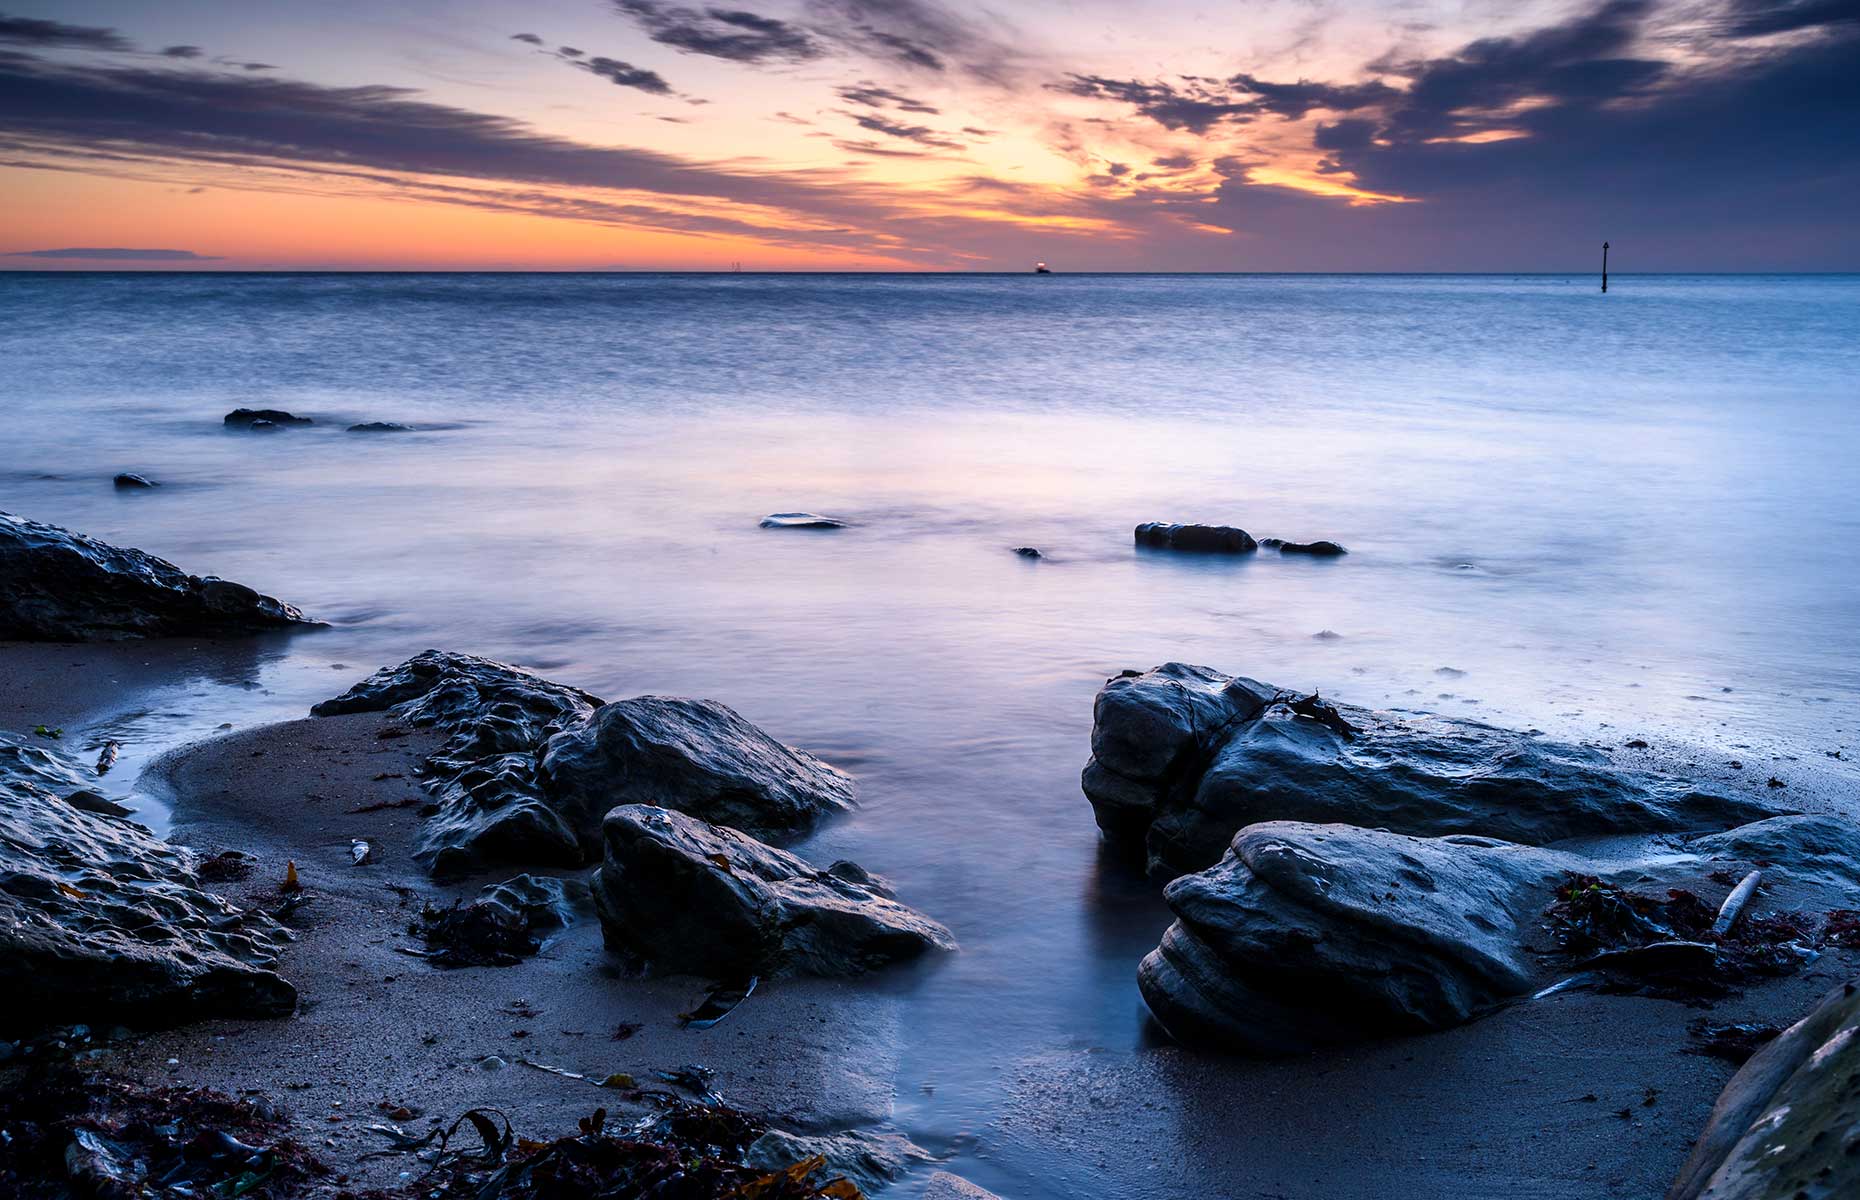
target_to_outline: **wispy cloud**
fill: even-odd
[[[137,262],[194,262],[221,261],[220,256],[202,255],[190,250],[92,247],[73,247],[69,248],[0,252],[0,257]]]
[[[135,49],[133,43],[112,29],[73,25],[53,20],[15,17],[0,12],[0,43],[51,48],[72,48],[111,51],[127,51]]]

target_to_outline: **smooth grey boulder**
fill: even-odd
[[[1598,751],[1468,720],[1320,704],[1248,679],[1175,663],[1108,681],[1094,706],[1093,753],[1081,781],[1107,839],[1143,849],[1151,873],[1170,876],[1214,863],[1238,830],[1261,821],[1340,822],[1427,836],[1466,833],[1535,845],[1601,834],[1721,830],[1774,815],[1775,810],[1750,800],[1703,792],[1677,779],[1619,767]]]
[[[846,522],[839,519],[812,513],[799,512],[769,514],[760,520],[759,527],[774,529],[802,529],[825,530],[838,529],[846,527]]]
[[[313,419],[306,417],[300,417],[282,410],[239,408],[227,414],[223,422],[227,427],[251,429],[260,425],[275,428],[313,424]]]
[[[745,1148],[744,1165],[772,1173],[819,1155],[825,1159],[823,1178],[841,1177],[849,1180],[869,1196],[901,1180],[915,1167],[935,1161],[934,1155],[901,1134],[857,1129],[836,1134],[802,1135],[771,1129]]]
[[[715,824],[727,825],[761,839],[788,839],[813,829],[823,818],[853,809],[855,789],[852,779],[809,754],[777,742],[725,705],[705,700],[646,696],[610,703],[596,710],[588,719],[549,738],[540,755],[540,777],[544,791],[574,827],[595,833],[605,812],[620,805],[639,804],[672,809]]]
[[[1136,526],[1134,536],[1137,544],[1149,547],[1203,553],[1243,554],[1255,551],[1259,543],[1244,530],[1236,527],[1147,522]]]
[[[1831,991],[1811,1013],[1760,1050],[1730,1080],[1715,1105],[1702,1134],[1667,1195],[1667,1200],[1825,1200],[1860,1195],[1860,1033],[1860,986],[1851,981]]]
[[[189,575],[169,562],[139,550],[116,547],[58,527],[0,512],[0,640],[88,642],[186,636],[216,637],[319,626],[294,607],[229,580]]]
[[[120,490],[152,489],[160,485],[140,474],[126,472],[115,475],[113,479],[113,486]]]
[[[1179,1041],[1267,1057],[1383,1034],[1410,1033],[1460,1024],[1497,1001],[1528,989],[1533,971],[1525,953],[1525,930],[1536,921],[1559,880],[1584,864],[1572,855],[1467,836],[1429,839],[1339,825],[1268,822],[1243,830],[1219,865],[1170,883],[1164,897],[1177,919],[1138,970],[1139,989],[1157,1020]]]
[[[248,914],[199,887],[189,852],[161,841],[137,824],[83,810],[59,798],[82,787],[89,772],[61,754],[0,734],[0,1036],[10,1037],[43,1025],[98,1022],[153,1028],[211,1017],[287,1016],[295,1007],[296,989],[270,969],[281,943],[275,924],[261,915]]]
[[[632,804],[611,810],[603,823],[605,856],[592,885],[607,944],[662,971],[725,978],[788,973],[848,977],[956,946],[945,927],[894,900],[884,883],[849,862],[819,870],[792,854],[768,846],[743,833],[662,808]]]

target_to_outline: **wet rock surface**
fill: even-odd
[[[1242,554],[1255,551],[1260,544],[1244,530],[1236,527],[1158,522],[1146,522],[1135,527],[1135,540],[1138,545],[1155,548],[1204,553]]]
[[[749,1167],[773,1172],[816,1157],[824,1159],[823,1174],[847,1179],[869,1196],[905,1178],[915,1168],[936,1160],[930,1153],[901,1134],[861,1130],[811,1136],[770,1129],[747,1147],[743,1162]]]
[[[0,734],[0,1030],[13,1032],[51,1023],[87,1021],[151,1027],[214,1016],[282,1016],[292,1012],[297,996],[292,986],[270,969],[279,946],[274,922],[241,911],[200,887],[188,852],[160,841],[139,825],[74,806],[62,798],[83,783],[83,766],[53,751]]]
[[[0,639],[86,642],[161,637],[237,635],[316,626],[294,607],[229,580],[189,575],[171,563],[138,550],[112,546],[79,533],[0,512]]]
[[[118,489],[129,490],[151,489],[160,485],[139,473],[118,473],[113,479],[113,486]]]
[[[227,414],[224,419],[225,426],[232,428],[253,428],[257,426],[268,426],[272,428],[280,428],[292,426],[305,426],[313,424],[312,418],[298,416],[282,410],[239,408]]]
[[[593,883],[595,900],[608,944],[659,971],[728,977],[789,973],[848,977],[956,946],[952,935],[941,925],[894,900],[884,883],[849,862],[819,870],[796,856],[761,843],[738,831],[658,807],[632,805],[613,809],[602,823],[606,855]]]
[[[1342,546],[1334,541],[1320,540],[1309,542],[1294,542],[1274,537],[1260,539],[1260,547],[1279,550],[1283,554],[1304,555],[1318,557],[1333,557],[1345,555],[1349,552]]]
[[[347,427],[347,432],[354,433],[380,433],[409,432],[413,431],[413,427],[402,423],[381,421],[374,421],[353,424]]]
[[[768,514],[759,523],[760,527],[770,529],[799,529],[828,530],[845,528],[847,523],[840,519],[813,513],[797,512]]]
[[[1618,767],[1599,752],[1470,720],[1382,712],[1326,703],[1200,667],[1176,663],[1111,679],[1100,692],[1094,710],[1093,753],[1081,781],[1107,839],[1143,849],[1149,870],[1163,876],[1199,869],[1217,861],[1236,831],[1260,821],[1341,822],[1427,836],[1468,833],[1534,845],[1601,834],[1721,830],[1773,815],[1774,810],[1749,800],[1703,792],[1673,778]]]
[[[588,886],[580,880],[525,874],[485,887],[470,904],[457,903],[445,908],[428,905],[411,930],[425,941],[429,960],[441,966],[508,966],[534,954],[573,923],[590,898]]]
[[[1813,1200],[1860,1195],[1860,1013],[1860,986],[1850,982],[1834,990],[1806,1017],[1753,1055],[1725,1087],[1690,1157],[1667,1194],[1667,1200]]]

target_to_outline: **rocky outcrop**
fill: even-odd
[[[1860,1195],[1860,1103],[1856,1102],[1860,1072],[1860,985],[1850,982],[1829,993],[1813,1012],[1756,1053],[1727,1084],[1689,1158],[1667,1194],[1667,1200],[1821,1200]]]
[[[1670,777],[1619,768],[1600,752],[1469,720],[1380,712],[1323,702],[1201,667],[1170,663],[1148,672],[1125,674],[1106,683],[1095,704],[1092,754],[1081,779],[1107,839],[1143,849],[1151,872],[1168,876],[1213,864],[1238,830],[1261,821],[1339,822],[1426,836],[1467,833],[1534,845],[1598,834],[1720,830],[1773,815],[1774,810],[1752,801],[1703,792]]]
[[[274,428],[282,428],[292,426],[305,426],[313,424],[312,418],[298,416],[282,410],[241,408],[228,413],[223,420],[226,427],[251,429],[256,426],[268,426]]]
[[[812,513],[800,512],[770,514],[761,519],[759,527],[773,529],[803,529],[826,530],[845,528],[846,522],[839,519]]]
[[[263,917],[247,914],[200,888],[188,851],[163,843],[142,826],[75,807],[61,797],[84,787],[87,773],[80,765],[52,751],[0,735],[0,1036],[71,1021],[154,1027],[210,1017],[285,1016],[295,1008],[296,990],[270,969],[278,948],[275,925]]]
[[[600,860],[602,817],[615,806],[643,803],[674,809],[770,838],[792,837],[853,806],[854,786],[848,777],[800,750],[781,745],[727,707],[714,702],[649,696],[605,704],[599,698],[489,659],[430,650],[396,667],[384,669],[341,696],[313,707],[314,716],[380,711],[412,725],[452,735],[423,765],[439,805],[417,839],[415,856],[437,875],[455,875],[499,864],[577,866]]]
[[[1258,542],[1244,530],[1236,527],[1146,522],[1135,527],[1135,542],[1142,546],[1191,552],[1237,554],[1249,553],[1258,549]]]
[[[346,431],[352,433],[380,433],[409,432],[413,431],[413,427],[397,422],[374,421],[354,424],[348,426]]]
[[[662,971],[724,978],[785,973],[837,976],[855,975],[956,945],[946,928],[896,901],[885,883],[847,862],[820,871],[794,855],[768,846],[738,831],[661,808],[633,804],[608,812],[603,825],[605,856],[592,885],[607,944]]]
[[[1277,538],[1265,538],[1260,541],[1260,547],[1279,550],[1283,554],[1299,554],[1317,557],[1334,557],[1344,555],[1348,553],[1344,547],[1334,541],[1324,540],[1309,542],[1292,542]]]
[[[134,549],[119,548],[61,528],[0,512],[0,639],[84,642],[184,636],[217,637],[316,626],[297,609],[240,584],[217,578],[191,576],[167,561]]]
[[[852,779],[803,751],[780,744],[726,706],[712,701],[648,696],[606,704],[581,723],[550,738],[541,752],[542,785],[554,804],[578,828],[597,830],[603,814],[616,806],[636,804],[667,808],[765,839],[790,838],[811,830],[824,818],[853,808],[855,791]]]

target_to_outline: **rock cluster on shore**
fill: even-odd
[[[168,845],[137,824],[74,805],[65,799],[92,783],[82,765],[53,750],[0,734],[0,1037],[50,1022],[87,1022],[152,1027],[216,1016],[277,1016],[291,1013],[297,998],[293,987],[270,969],[280,946],[276,925],[264,916],[241,911],[200,886],[188,851]]]
[[[164,560],[135,549],[119,548],[61,528],[0,512],[0,635],[0,639],[84,642],[160,637],[233,635],[316,626],[296,608],[227,579],[192,576]]]

